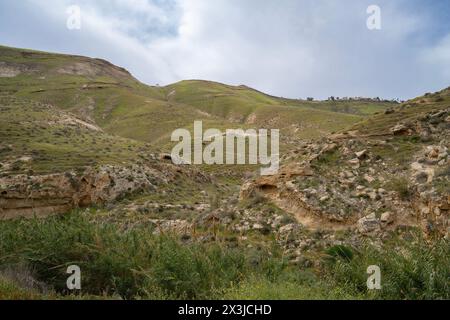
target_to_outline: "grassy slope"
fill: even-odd
[[[0,123],[0,172],[5,171],[10,174],[24,172],[31,169],[36,173],[46,173],[57,172],[100,164],[121,164],[135,161],[139,154],[145,153],[146,149],[143,143],[97,131],[85,126],[76,123],[73,116],[65,112],[43,104],[10,96],[2,95],[0,99],[0,108],[1,112]],[[23,160],[23,157],[31,157],[32,161]]]
[[[390,129],[398,123],[403,122],[413,121],[420,118],[425,114],[433,111],[437,111],[450,107],[450,87],[434,94],[429,94],[407,101],[397,108],[395,112],[387,114],[378,114],[354,125],[353,129],[357,130],[363,134],[372,135],[379,135],[388,134]]]
[[[361,120],[363,116],[384,110],[396,104],[386,102],[338,101],[322,101],[312,102],[274,97],[244,86],[231,86],[209,81],[191,80],[176,83],[163,88],[169,101],[191,105],[205,113],[239,123],[244,123],[248,125],[264,126],[268,128],[282,128],[282,133],[302,138],[316,138],[323,135],[346,127]]]
[[[168,143],[170,133],[177,128],[191,126],[194,120],[203,120],[206,127],[226,128],[231,127],[256,127],[281,128],[283,134],[307,138],[314,138],[348,126],[360,120],[363,115],[389,106],[382,103],[347,102],[351,107],[340,108],[338,102],[307,102],[273,97],[243,86],[236,87],[205,81],[185,81],[164,87],[151,87],[140,83],[124,70],[99,60],[77,56],[53,54],[27,50],[0,47],[0,61],[15,66],[27,67],[16,77],[0,78],[0,91],[10,91],[15,96],[51,104],[94,121],[108,132],[128,138],[164,145]]]
[[[134,159],[146,152],[144,144],[136,140],[155,142],[162,145],[173,128],[192,125],[193,120],[205,119],[208,125],[224,128],[231,126],[267,126],[282,125],[288,133],[306,137],[313,137],[348,127],[361,119],[363,114],[386,108],[380,104],[360,106],[358,101],[352,105],[360,115],[331,111],[337,103],[325,102],[307,102],[275,98],[244,87],[234,87],[208,82],[189,81],[162,88],[144,86],[124,73],[81,75],[59,74],[58,69],[76,61],[91,63],[90,59],[75,57],[0,48],[0,61],[25,64],[38,71],[28,72],[13,78],[0,78],[0,138],[0,162],[17,162],[17,156],[32,155],[35,159],[31,164],[18,163],[18,172],[28,168],[44,173],[97,163],[126,162]],[[101,295],[107,287],[111,295],[132,298],[289,298],[372,298],[365,289],[365,260],[379,261],[378,253],[361,253],[363,258],[331,267],[330,278],[306,275],[296,267],[291,267],[281,258],[260,250],[248,250],[246,243],[232,251],[221,239],[212,244],[186,246],[170,239],[155,237],[149,229],[137,229],[122,233],[118,224],[94,224],[90,215],[83,217],[77,214],[38,221],[13,221],[0,223],[2,239],[0,247],[7,258],[1,259],[1,267],[10,266],[24,261],[32,267],[37,278],[55,288],[63,287],[66,275],[64,268],[66,261],[75,261],[85,268],[85,294]],[[441,251],[430,257],[428,247],[411,255],[411,259],[381,252],[389,272],[385,277],[389,290],[381,292],[379,298],[448,298],[448,287],[435,287],[435,283],[427,283],[432,268],[439,277],[436,282],[441,286],[448,275],[448,244],[443,244]],[[416,112],[447,105],[447,92],[443,101],[437,102],[438,96],[418,99],[417,104],[389,115],[377,115],[371,121],[355,127],[364,133],[383,132],[405,116],[415,117]],[[32,291],[24,290],[15,283],[0,277],[0,298],[46,298]],[[57,121],[71,113],[75,113],[98,124],[107,132],[101,133]],[[182,184],[168,194],[170,201],[187,198],[195,200]],[[252,113],[257,113],[255,124],[250,123]],[[411,271],[415,282],[411,284]]]

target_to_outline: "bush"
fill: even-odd
[[[335,245],[326,250],[326,254],[328,255],[327,260],[335,262],[337,258],[338,259],[343,259],[346,261],[350,261],[352,260],[354,255],[352,249],[348,247],[341,245]]]
[[[53,217],[42,220],[37,219],[29,220],[5,221],[0,223],[0,266],[9,266],[23,263],[35,272],[37,279],[62,294],[66,294],[67,265],[80,265],[82,272],[82,294],[119,296],[126,299],[165,297],[191,299],[209,298],[254,273],[271,274],[281,263],[272,260],[267,252],[259,251],[256,258],[244,250],[232,249],[216,244],[184,244],[177,239],[169,236],[155,236],[150,228],[139,228],[124,232],[114,225],[93,223],[83,214],[76,212],[65,216]]]
[[[405,201],[406,200],[410,199],[412,195],[408,180],[408,179],[404,177],[399,177],[401,178],[393,178],[387,186],[390,190],[397,192],[400,198]]]
[[[263,204],[267,202],[267,200],[264,195],[262,191],[258,190],[252,190],[251,192],[245,201],[242,202],[243,206],[244,206],[248,208],[253,208],[258,205]]]
[[[201,245],[193,245],[189,247],[182,246],[178,241],[168,238],[160,238],[157,242],[152,259],[152,267],[143,272],[146,278],[143,284],[142,292],[148,297],[154,297],[155,293],[163,293],[167,296],[186,299],[206,299],[211,296],[214,292],[219,291],[233,283],[239,282],[246,274],[250,272],[249,267],[246,263],[244,255],[235,250],[224,250],[218,246],[205,247]]]
[[[412,242],[402,242],[400,246],[391,244],[384,248],[378,249],[371,245],[366,246],[351,260],[338,259],[334,264],[328,266],[328,278],[338,287],[342,287],[348,292],[355,292],[361,294],[365,294],[369,297],[384,299],[450,299],[450,247],[448,241],[444,240],[429,245],[419,237]],[[378,265],[381,270],[381,281],[382,289],[368,292],[366,282],[368,276],[366,272],[369,265]]]
[[[115,297],[130,299],[218,299],[226,298],[249,299],[329,299],[358,298],[407,299],[450,299],[450,247],[447,240],[429,244],[419,238],[414,241],[389,244],[382,248],[368,245],[357,250],[341,245],[332,247],[325,252],[330,258],[316,274],[286,263],[281,250],[275,245],[271,248],[228,247],[219,243],[184,243],[174,236],[155,236],[151,228],[139,227],[126,231],[113,224],[103,224],[92,222],[87,214],[75,212],[67,215],[43,219],[0,221],[0,298],[44,298],[49,296],[40,288],[45,288],[51,296],[70,298],[66,290],[67,266],[75,264],[80,266],[82,273],[82,298]],[[382,291],[367,292],[367,267],[371,265],[378,265],[382,272]]]

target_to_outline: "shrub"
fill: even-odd
[[[258,190],[252,190],[245,201],[243,201],[243,205],[248,208],[251,208],[261,204],[263,204],[267,202],[267,200],[264,195],[262,191]]]
[[[397,192],[399,196],[402,200],[407,200],[411,198],[412,194],[409,184],[408,179],[404,177],[399,177],[401,178],[395,178],[390,181],[387,186],[390,190]]]
[[[450,299],[450,284],[448,280],[450,276],[450,247],[447,240],[442,240],[435,243],[428,244],[418,236],[413,242],[402,241],[400,245],[391,244],[381,248],[367,245],[350,261],[342,259],[336,260],[334,264],[328,266],[328,277],[336,286],[344,288],[349,292],[353,291],[361,294],[365,294],[369,297],[384,299]],[[367,278],[366,268],[371,265],[378,265],[381,270],[381,281],[382,289],[368,292],[366,284]]]
[[[336,259],[342,259],[346,261],[350,261],[352,260],[354,255],[352,249],[343,245],[335,245],[326,250],[326,254],[328,255],[327,260],[336,261]]]
[[[119,296],[128,299],[159,296],[164,297],[193,299],[208,298],[247,277],[252,273],[271,274],[279,262],[272,262],[267,251],[258,251],[256,256],[242,250],[223,247],[217,243],[209,244],[192,243],[187,245],[170,236],[155,236],[152,229],[143,227],[123,232],[116,225],[106,224],[91,223],[85,214],[77,212],[65,216],[53,217],[42,220],[37,219],[0,222],[0,266],[24,264],[33,269],[37,279],[62,294],[66,294],[66,268],[70,265],[79,265],[82,271],[82,294]]]

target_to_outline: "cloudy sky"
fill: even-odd
[[[322,99],[331,96],[378,96],[388,98],[409,98],[450,86],[450,0],[264,0],[42,0],[0,0],[0,44],[11,46],[103,58],[126,68],[142,81],[149,84],[167,84],[185,79],[207,79],[236,85],[245,84],[275,95],[296,98],[311,96]],[[381,30],[368,30],[366,22],[370,15],[366,12],[369,5],[378,5],[381,10]],[[81,10],[81,29],[67,29],[67,7],[77,5]]]

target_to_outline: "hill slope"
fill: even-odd
[[[421,226],[426,234],[433,236],[449,236],[450,226],[450,89],[407,101],[397,108],[375,116],[353,126],[350,130],[329,136],[318,142],[298,142],[296,149],[284,156],[284,165],[277,176],[259,178],[246,184],[242,191],[242,196],[251,195],[255,190],[260,192],[296,217],[301,224],[314,228],[336,230],[354,229],[363,234],[371,234],[381,238],[391,231],[410,227]]]
[[[378,102],[369,103],[365,102],[310,102],[273,97],[244,86],[235,87],[206,81],[185,81],[165,87],[153,87],[142,84],[135,79],[124,69],[102,60],[76,56],[55,54],[19,49],[0,47],[0,90],[24,98],[52,105],[58,108],[72,112],[84,120],[94,123],[109,133],[143,141],[165,145],[171,132],[177,128],[191,126],[195,120],[203,120],[206,127],[259,127],[280,128],[286,135],[310,138],[314,138],[350,125],[360,120],[363,114],[377,110],[382,110],[394,104]]]
[[[152,87],[140,83],[125,70],[102,60],[0,47],[0,260],[0,298],[68,298],[66,266],[75,263],[83,267],[83,298],[161,299],[212,298],[328,298],[445,299],[450,296],[448,240],[432,241],[450,236],[449,154],[450,110],[450,89],[401,104],[364,100],[314,102],[273,97],[244,86],[232,86],[206,81],[184,81],[164,87]],[[283,141],[282,166],[278,175],[261,178],[248,166],[174,166],[167,155],[158,151],[170,149],[169,136],[173,129],[192,126],[194,120],[204,120],[204,127],[230,128],[239,127],[281,128]],[[383,290],[368,292],[365,285],[367,265],[383,266]],[[16,219],[39,216],[47,219]]]

